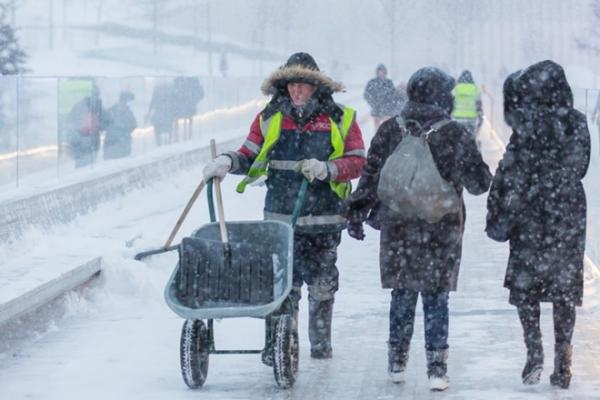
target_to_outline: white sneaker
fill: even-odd
[[[449,379],[446,375],[442,377],[431,377],[429,378],[429,382],[430,390],[433,391],[442,391],[446,390],[449,386]]]
[[[406,375],[404,369],[403,371],[395,372],[388,372],[388,374],[390,378],[393,383],[404,383],[406,380]]]

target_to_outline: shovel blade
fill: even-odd
[[[141,252],[136,254],[134,258],[135,260],[140,261],[145,258],[153,255],[160,254],[171,251],[176,249],[180,246],[178,245],[174,245],[167,247],[163,247],[159,249],[150,250],[144,251]]]

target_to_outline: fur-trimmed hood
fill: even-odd
[[[300,65],[293,65],[289,66],[282,66],[268,76],[261,86],[261,90],[264,95],[272,95],[285,92],[287,83],[294,82],[302,82],[312,84],[319,87],[328,89],[332,92],[340,92],[345,90],[344,85],[340,82],[334,80],[327,76],[321,71],[310,69]]]

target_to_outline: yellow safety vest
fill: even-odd
[[[454,109],[452,115],[453,118],[462,119],[476,119],[478,115],[476,104],[479,94],[479,89],[474,83],[458,83],[453,90],[453,94],[455,99],[454,104]]]
[[[264,139],[262,146],[254,162],[250,167],[246,177],[239,183],[236,189],[237,193],[243,193],[247,185],[268,174],[269,153],[278,141],[280,137],[283,115],[281,112],[277,112],[264,122],[261,114],[260,119],[260,123],[261,129]],[[330,117],[331,135],[331,143],[334,151],[329,155],[329,160],[334,160],[344,157],[345,141],[356,113],[354,109],[345,106],[343,113],[342,122],[338,125]],[[330,187],[341,199],[345,198],[351,193],[351,186],[349,182],[336,182],[330,181]]]

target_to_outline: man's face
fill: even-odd
[[[316,90],[316,86],[310,84],[304,83],[288,83],[287,88],[291,99],[294,105],[299,106],[303,106],[312,96]]]
[[[387,72],[383,69],[379,69],[377,72],[377,76],[381,79],[385,79],[387,75]]]

